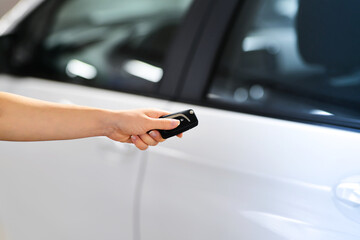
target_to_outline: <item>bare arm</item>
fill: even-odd
[[[152,131],[150,135],[146,133],[153,129],[171,129],[176,127],[179,123],[179,121],[167,119],[158,119],[158,117],[169,113],[164,111],[148,109],[125,111],[113,111],[88,107],[71,105],[52,103],[19,96],[12,94],[0,92],[0,140],[13,141],[34,141],[57,140],[73,139],[97,136],[106,136],[114,140],[122,142],[134,143],[140,149],[144,150],[150,145],[155,145],[159,142],[163,141],[158,131]]]

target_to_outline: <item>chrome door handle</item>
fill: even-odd
[[[338,199],[344,203],[353,207],[359,207],[360,205],[360,176],[356,176],[344,180],[337,185],[335,190],[335,194]]]

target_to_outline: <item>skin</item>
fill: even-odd
[[[157,129],[169,130],[177,127],[181,123],[177,120],[169,119],[159,119],[160,116],[169,114],[169,112],[155,109],[142,109],[122,111],[116,111],[73,105],[53,103],[24,97],[8,93],[0,92],[0,140],[9,141],[37,141],[60,140],[74,139],[99,136],[105,136],[115,141],[126,143],[131,143],[141,150],[145,150],[150,146],[155,146],[160,142],[164,141]],[[182,137],[181,133],[178,137]]]

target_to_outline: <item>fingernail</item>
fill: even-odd
[[[173,127],[176,127],[180,125],[180,121],[175,119],[172,119],[172,123],[171,123]]]
[[[136,136],[131,136],[132,141],[136,141]]]
[[[148,134],[152,137],[154,138],[158,137],[157,136],[156,132],[152,131]]]

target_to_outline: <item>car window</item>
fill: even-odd
[[[32,74],[38,74],[39,70],[43,77],[80,84],[116,90],[125,90],[149,93],[155,91],[164,73],[164,62],[167,51],[174,37],[182,19],[193,0],[66,0],[55,13],[49,30],[42,42],[40,50],[37,54],[36,67]]]
[[[214,71],[213,77],[206,95],[207,101],[232,106],[240,110],[277,115],[324,120],[358,127],[360,96],[360,36],[360,30],[355,23],[360,20],[360,1],[314,0],[247,0],[242,7],[226,39]]]

